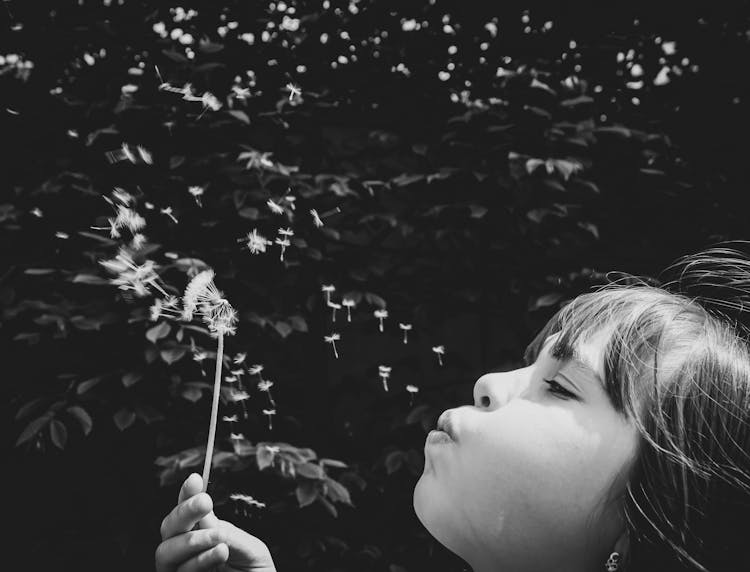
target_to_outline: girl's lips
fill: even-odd
[[[453,442],[452,437],[447,433],[443,431],[439,430],[433,430],[428,433],[426,441],[428,443],[433,443],[437,444],[442,443],[449,443]]]
[[[437,425],[437,430],[446,433],[453,441],[458,441],[456,427],[455,422],[453,419],[453,410],[447,410],[441,414],[438,420]]]

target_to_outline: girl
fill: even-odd
[[[718,310],[742,305],[730,299],[694,296],[638,281],[628,284],[610,284],[576,298],[557,312],[527,348],[522,369],[484,375],[474,384],[474,403],[445,411],[425,443],[425,469],[414,490],[414,511],[430,533],[478,572],[509,571],[613,572],[686,571],[716,572],[750,570],[747,544],[750,539],[750,352],[745,330]],[[214,515],[210,497],[201,491],[201,478],[194,473],[184,483],[176,506],[164,519],[156,559],[157,572],[208,570],[271,572],[275,570],[268,547],[256,538]],[[685,259],[680,284],[694,278],[698,287],[750,287],[750,262],[734,250],[718,248]]]

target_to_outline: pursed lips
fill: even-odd
[[[441,414],[437,422],[437,429],[446,433],[455,441],[457,441],[457,434],[455,422],[453,421],[452,414],[452,410],[447,410]]]

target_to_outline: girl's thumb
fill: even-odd
[[[179,504],[191,497],[201,492],[202,488],[202,477],[196,473],[191,473],[184,482],[181,488],[178,499],[178,504]]]

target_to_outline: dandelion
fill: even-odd
[[[267,393],[269,401],[272,407],[277,406],[271,394],[270,389],[274,384],[271,380],[261,380],[257,385],[258,390]]]
[[[248,354],[244,353],[237,353],[233,359],[233,363],[236,365],[240,364],[244,362]],[[237,370],[240,371],[244,371],[242,370]]]
[[[204,188],[200,186],[189,186],[188,189],[189,194],[193,196],[198,206],[202,206],[201,198],[204,193]]]
[[[338,359],[338,355],[336,347],[335,342],[336,341],[341,339],[339,334],[337,333],[333,333],[329,336],[324,336],[324,341],[328,343],[331,343],[333,347],[335,357]]]
[[[388,366],[380,365],[379,368],[379,374],[382,379],[383,384],[385,392],[389,391],[387,381],[390,376],[390,373],[392,368]]]
[[[381,333],[384,331],[384,324],[383,320],[388,317],[388,313],[387,310],[383,309],[379,309],[374,311],[374,316],[379,319],[380,323],[379,324],[379,329]]]
[[[224,335],[234,335],[237,318],[236,312],[213,283],[214,271],[209,269],[199,273],[188,283],[183,296],[183,320],[188,321],[192,319],[194,314],[201,315],[213,336],[218,338],[218,342],[212,406],[208,440],[203,470],[203,493],[207,488],[215,438],[218,407],[221,385],[221,371],[223,359]],[[232,393],[233,401],[245,399],[250,396],[243,392]]]
[[[336,289],[334,285],[322,285],[321,290],[322,292],[326,293],[326,298],[327,304],[331,304],[331,293],[335,291]]]
[[[266,204],[274,214],[282,214],[285,212],[284,211],[283,207],[276,203],[271,199],[268,199]]]
[[[276,414],[276,410],[274,409],[263,409],[262,411],[264,415],[267,415],[269,419],[269,430],[272,430],[272,416]]]
[[[301,95],[301,89],[293,84],[289,82],[286,86],[286,88],[290,91],[289,98],[290,103],[295,95]]]
[[[332,321],[335,322],[336,320],[336,311],[337,309],[341,309],[342,305],[337,303],[332,302],[328,302],[328,306],[332,308]]]
[[[411,330],[413,325],[409,324],[399,323],[399,328],[403,330],[404,332],[403,344],[407,344],[407,332]]]
[[[312,215],[313,219],[314,225],[319,228],[323,226],[324,224],[321,219],[316,209],[310,209],[310,214]]]
[[[356,304],[354,300],[349,298],[344,297],[342,301],[342,305],[347,308],[347,321],[351,323],[351,308],[355,306]]]
[[[281,246],[280,260],[284,262],[284,257],[285,249],[290,246],[291,242],[287,239],[278,237],[277,239],[276,237],[275,243]]]
[[[164,214],[170,217],[173,221],[173,222],[178,223],[178,220],[173,216],[172,212],[172,208],[173,207],[169,206],[168,207],[160,209],[160,213]]]
[[[445,352],[445,348],[442,344],[438,346],[432,347],[432,351],[436,353],[438,357],[439,363],[439,365],[443,366],[442,356],[443,356]]]
[[[246,241],[246,245],[252,254],[265,253],[267,245],[273,244],[271,242],[261,235],[257,233],[257,229],[253,229],[246,237],[239,241]]]

